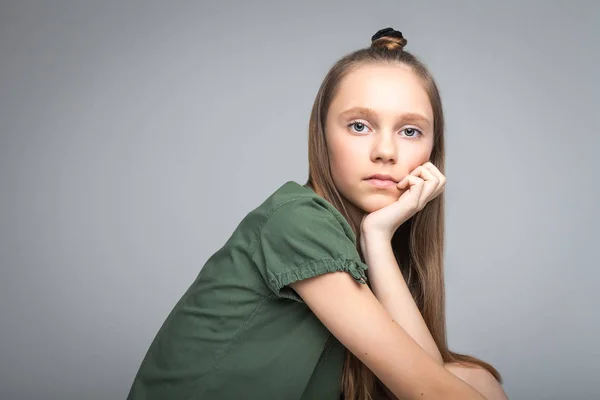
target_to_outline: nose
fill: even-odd
[[[397,144],[394,135],[385,133],[381,133],[376,136],[372,151],[372,160],[375,162],[379,161],[395,163],[397,160]]]

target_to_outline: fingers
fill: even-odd
[[[418,203],[417,208],[420,210],[431,200],[439,195],[444,189],[446,181],[445,176],[430,162],[429,162],[417,167],[398,184],[398,188],[401,189],[408,187],[412,195],[417,195]]]
[[[399,201],[406,201],[407,198],[412,198],[412,200],[410,206],[415,209],[420,210],[421,208],[421,199],[425,181],[419,177],[412,175],[406,175],[404,179],[398,183],[397,188],[402,189],[408,188],[408,191],[399,198]]]
[[[429,169],[423,166],[419,166],[415,171],[415,175],[421,177],[424,181],[424,185],[420,200],[420,208],[424,207],[427,202],[432,198],[437,189],[439,185],[439,181],[438,177],[433,174]]]
[[[427,168],[433,175],[437,177],[439,181],[438,190],[440,193],[441,191],[445,185],[447,180],[446,178],[439,170],[435,165],[430,162],[426,162],[428,163],[423,164],[423,167]]]
[[[436,197],[440,193],[442,192],[446,183],[446,179],[444,175],[430,162],[428,162],[418,167],[411,174],[422,177],[426,181],[430,181],[432,186],[434,186],[434,190],[432,193],[432,197]]]

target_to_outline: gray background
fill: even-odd
[[[450,348],[488,360],[503,373],[507,394],[514,399],[600,399],[599,303],[597,166],[594,157],[600,146],[598,129],[600,2],[505,2],[340,1],[282,2],[1,1],[0,6],[0,393],[1,399],[124,399],[145,352],[164,319],[210,255],[220,247],[245,215],[288,179],[304,183],[307,172],[307,126],[311,106],[325,72],[341,55],[369,44],[371,34],[389,25],[405,33],[409,50],[424,60],[439,83],[447,115],[447,320]]]

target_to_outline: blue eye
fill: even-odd
[[[363,133],[365,132],[361,129],[359,128],[366,128],[366,124],[363,123],[359,121],[354,121],[349,124],[346,126],[350,127],[354,126],[360,129],[357,132],[356,130],[353,132],[359,133]]]
[[[409,130],[418,132],[418,136],[421,136],[422,134],[423,133],[419,130],[415,128],[409,127],[410,128],[406,128],[402,131],[406,131]],[[412,135],[408,135],[407,137],[415,137],[414,132]]]

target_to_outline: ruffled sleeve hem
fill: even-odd
[[[358,283],[367,284],[366,270],[369,268],[366,264],[358,260],[350,259],[321,259],[312,261],[276,275],[270,277],[270,285],[274,292],[281,297],[291,299],[303,303],[301,297],[292,289],[288,285],[295,282],[330,272],[343,271],[348,272]]]

